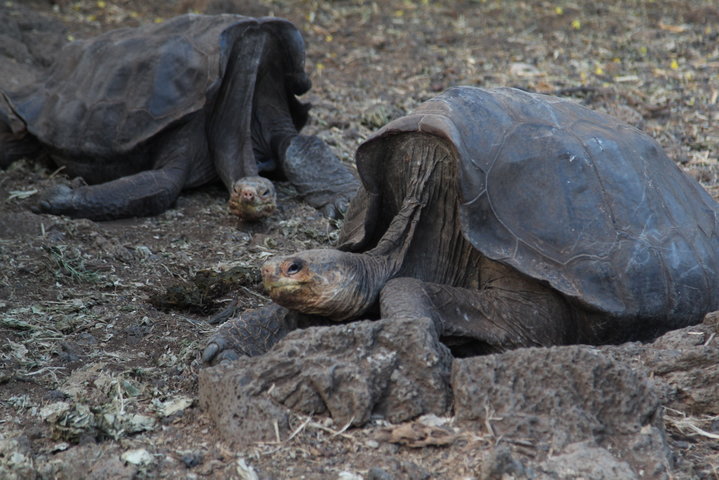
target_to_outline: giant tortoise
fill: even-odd
[[[463,354],[497,351],[516,347],[584,343],[596,344],[648,339],[667,330],[700,322],[706,313],[719,308],[719,206],[697,182],[685,175],[647,134],[608,116],[563,99],[506,88],[492,90],[458,86],[423,104],[413,114],[391,122],[358,148],[356,159],[363,187],[351,204],[337,249],[312,250],[269,260],[262,268],[265,287],[276,304],[241,316],[222,327],[210,340],[203,357],[208,361],[261,352],[301,321],[316,317],[338,321],[376,317],[431,318],[439,334]]]
[[[359,183],[318,137],[297,134],[307,120],[308,107],[296,99],[311,87],[304,69],[304,42],[298,30],[287,20],[268,17],[258,19],[234,15],[205,16],[189,14],[157,24],[115,30],[87,40],[71,42],[62,49],[50,69],[38,81],[12,91],[4,91],[0,103],[0,166],[4,167],[20,157],[44,151],[70,175],[82,177],[90,185],[73,189],[63,184],[49,190],[39,204],[40,211],[99,220],[161,213],[173,204],[182,190],[220,179],[231,193],[229,209],[244,219],[253,220],[269,215],[275,206],[275,187],[258,173],[270,170],[288,178],[311,205],[334,217],[344,212]]]

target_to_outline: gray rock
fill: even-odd
[[[512,454],[511,450],[507,445],[501,444],[487,452],[483,459],[480,480],[489,480],[510,478],[514,480],[531,480],[537,476]]]
[[[639,356],[644,366],[668,393],[665,400],[667,406],[694,415],[719,415],[719,342],[718,327],[719,321],[719,312],[707,316],[703,324],[684,328],[666,333],[647,348],[641,349]]]
[[[199,379],[200,404],[210,415],[226,439],[247,441],[270,440],[275,438],[275,421],[283,438],[289,431],[288,420],[291,411],[306,414],[329,414],[339,428],[347,424],[360,427],[373,417],[381,417],[393,422],[402,422],[426,413],[444,414],[452,406],[449,380],[452,358],[447,348],[441,344],[429,320],[394,320],[366,321],[328,327],[316,327],[292,332],[264,356],[246,358],[202,370]]]
[[[9,89],[16,88],[31,82],[41,73],[42,69],[49,66],[59,50],[67,40],[67,35],[65,27],[62,22],[54,18],[46,16],[21,4],[26,2],[1,2],[0,7],[0,23],[3,27],[0,31],[0,64],[4,65],[0,72],[0,88]]]
[[[589,442],[612,453],[618,461],[631,466],[632,472],[655,478],[665,477],[671,456],[664,438],[660,404],[652,384],[643,372],[635,370],[595,348],[584,346],[522,349],[494,355],[455,360],[452,373],[455,415],[459,426],[484,431],[489,424],[494,435],[505,440],[534,446],[536,460],[545,459],[552,452],[562,452],[568,445],[579,442]]]
[[[627,463],[619,460],[606,449],[594,446],[590,443],[576,443],[570,445],[560,454],[552,456],[542,463],[539,469],[544,474],[559,480],[572,480],[580,478],[587,480],[635,480],[639,478]]]
[[[455,427],[485,434],[489,424],[498,445],[486,452],[478,478],[552,479],[584,478],[588,480],[650,478],[665,478],[676,465],[665,440],[660,407],[665,404],[691,414],[716,414],[719,403],[719,341],[716,336],[719,317],[709,315],[703,324],[669,332],[651,344],[634,343],[599,347],[577,346],[515,350],[501,354],[454,360],[450,385],[448,374],[452,360],[427,320],[362,322],[295,331],[267,354],[204,370],[200,376],[200,400],[227,439],[273,439],[275,421],[284,439],[288,432],[291,412],[332,415],[337,429],[348,423],[359,426],[376,416],[398,423],[428,412],[446,412],[454,394]],[[405,478],[405,474],[385,464],[372,471],[373,478]]]

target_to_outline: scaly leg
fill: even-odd
[[[153,153],[155,169],[143,171],[100,184],[72,188],[66,185],[58,185],[44,192],[34,210],[40,212],[96,220],[106,220],[139,216],[147,216],[161,213],[173,205],[183,188],[194,163],[207,161],[204,144],[197,136],[203,134],[200,124],[203,117],[199,115],[179,128],[164,133],[161,138],[155,139],[157,147]]]
[[[417,318],[426,317],[432,319],[440,336],[474,343],[478,353],[501,351],[521,347],[559,345],[575,342],[576,335],[570,311],[563,299],[549,288],[527,279],[522,279],[520,284],[512,285],[487,285],[477,290],[420,281],[414,278],[400,277],[389,281],[381,292],[380,305],[382,318]]]
[[[359,182],[348,168],[336,157],[325,143],[316,136],[298,135],[292,139],[282,157],[281,167],[288,180],[293,184],[306,202],[319,210],[326,216],[330,218],[342,218],[346,212],[350,201],[359,188]]]
[[[308,326],[333,324],[328,320],[305,315],[292,311],[273,303],[267,306],[254,310],[243,312],[240,316],[227,320],[209,339],[202,355],[202,359],[205,364],[215,365],[225,360],[233,360],[243,356],[257,356],[265,353],[290,332],[298,328],[304,328]]]

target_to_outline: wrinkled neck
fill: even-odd
[[[344,288],[338,302],[333,309],[338,313],[331,318],[339,321],[356,318],[370,311],[378,302],[380,292],[388,280],[396,274],[398,270],[390,257],[374,255],[369,253],[361,254],[348,253],[347,259],[352,265],[352,276],[347,283],[358,286],[356,290],[351,288]]]
[[[384,256],[377,256],[370,254],[365,254],[363,263],[364,269],[365,281],[368,286],[368,295],[372,296],[374,301],[376,301],[381,290],[388,281],[396,275],[401,265],[396,263],[392,257]]]
[[[423,205],[416,197],[411,196],[404,199],[401,209],[394,217],[385,233],[374,248],[367,252],[367,256],[374,259],[375,268],[385,276],[381,285],[398,274],[402,267],[409,248],[411,244],[420,218]]]
[[[374,201],[379,203],[371,213],[370,232],[383,232],[370,253],[388,256],[396,269],[395,276],[410,277],[423,281],[473,288],[478,285],[478,265],[481,254],[465,239],[462,229],[460,198],[457,182],[457,160],[450,146],[443,140],[427,134],[401,134],[388,141],[384,162],[375,166],[376,172],[370,186],[374,194]]]

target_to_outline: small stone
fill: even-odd
[[[121,455],[122,460],[128,463],[135,465],[147,465],[151,464],[154,460],[153,455],[149,453],[146,449],[135,449],[127,451]]]
[[[383,469],[378,467],[372,467],[368,472],[368,480],[394,480],[394,476]]]
[[[199,465],[203,463],[203,455],[198,452],[190,452],[182,455],[181,460],[187,468],[192,468]]]

